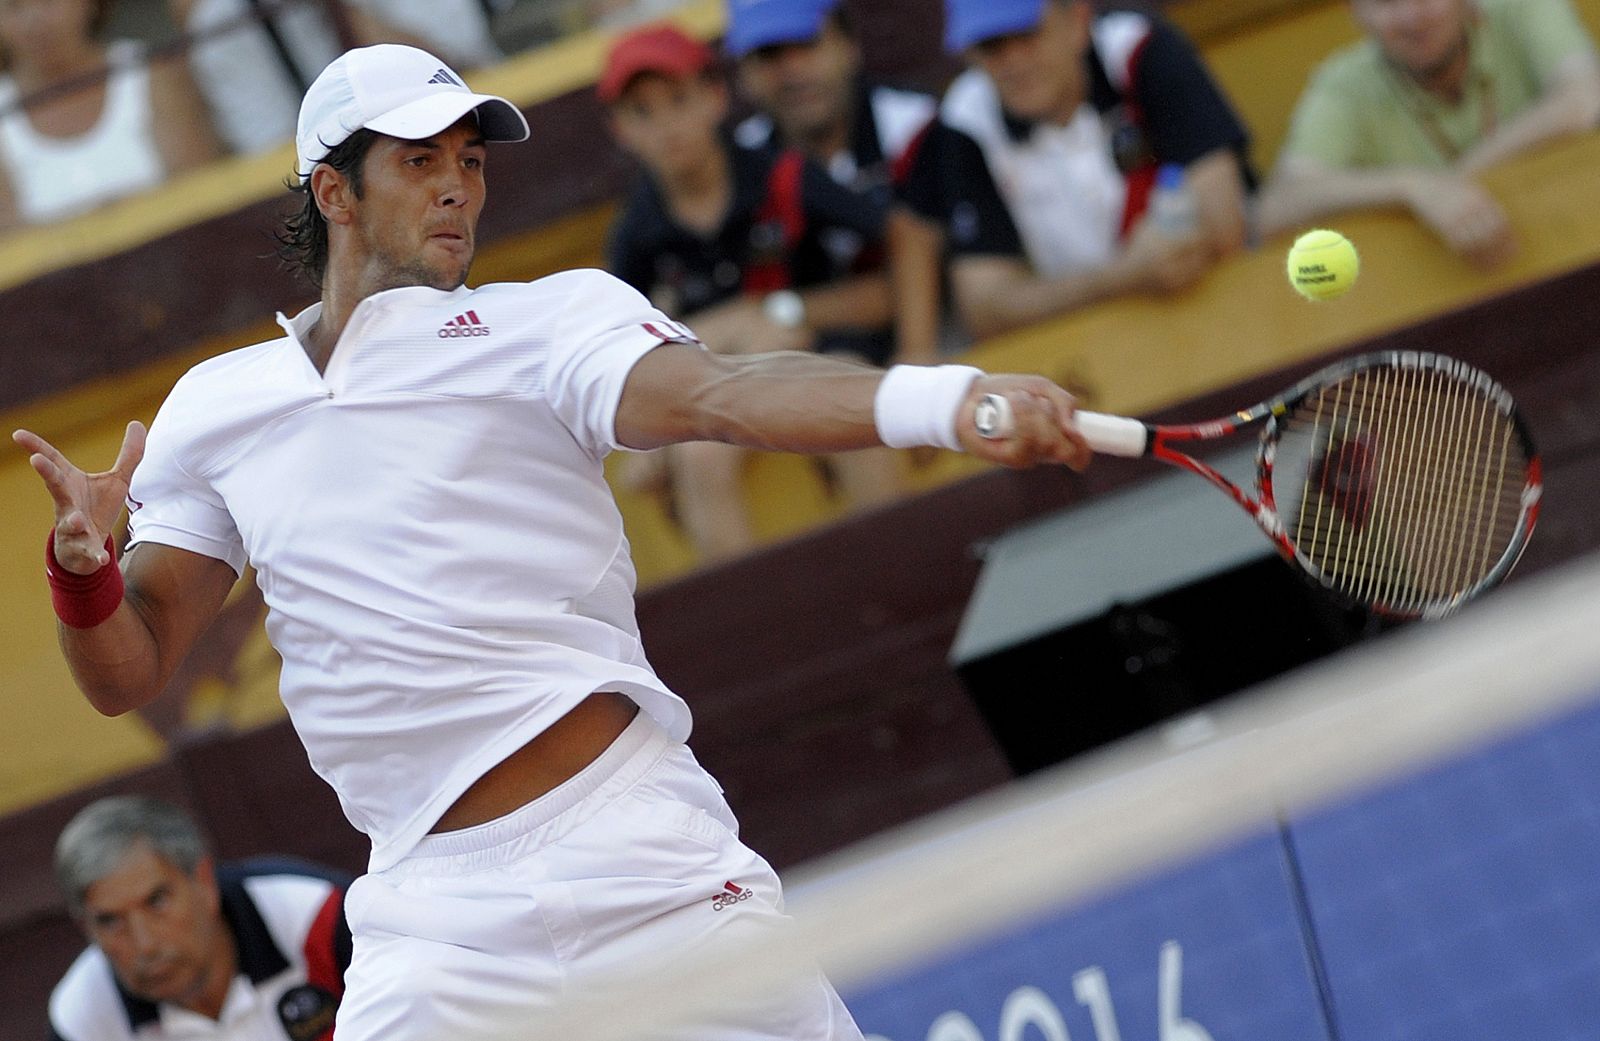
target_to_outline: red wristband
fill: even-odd
[[[55,532],[52,528],[46,541],[46,575],[50,586],[54,611],[66,626],[77,629],[94,628],[111,617],[123,600],[124,582],[111,538],[106,539],[106,549],[110,557],[108,563],[91,574],[81,575],[67,570],[61,566],[55,555],[54,544]]]

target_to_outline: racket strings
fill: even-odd
[[[1434,367],[1365,369],[1317,391],[1281,421],[1275,487],[1289,535],[1301,557],[1330,585],[1355,599],[1413,612],[1456,599],[1484,582],[1516,542],[1528,462],[1511,416],[1483,390]]]
[[[1309,483],[1318,496],[1303,495],[1311,509],[1301,517],[1312,521],[1311,530],[1299,526],[1309,551],[1320,558],[1324,571],[1347,576],[1346,589],[1359,597],[1401,601],[1437,598],[1476,581],[1494,562],[1484,558],[1470,532],[1484,530],[1486,517],[1492,518],[1500,501],[1485,493],[1488,478],[1505,468],[1492,450],[1466,454],[1465,447],[1482,444],[1482,414],[1462,415],[1460,394],[1440,393],[1437,375],[1431,382],[1380,398],[1355,387],[1354,392],[1324,395],[1322,407],[1330,412],[1318,472]],[[1394,465],[1380,466],[1374,454],[1378,444],[1395,456]],[[1438,407],[1422,411],[1415,407],[1418,396],[1432,398]]]

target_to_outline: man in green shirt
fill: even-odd
[[[1332,55],[1316,70],[1295,111],[1286,145],[1260,202],[1259,223],[1265,233],[1300,226],[1328,213],[1370,206],[1403,204],[1457,252],[1485,268],[1506,259],[1514,246],[1510,227],[1498,202],[1473,179],[1479,171],[1551,139],[1591,129],[1600,121],[1600,65],[1594,45],[1568,0],[1351,0],[1352,13],[1368,38]]]

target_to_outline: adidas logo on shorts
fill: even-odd
[[[490,335],[490,327],[483,323],[474,311],[470,310],[453,319],[440,328],[437,335],[442,338],[478,337]]]
[[[726,881],[723,890],[712,898],[712,910],[718,912],[734,904],[751,898],[753,891],[747,888],[741,887],[731,881]]]

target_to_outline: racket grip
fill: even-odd
[[[1137,420],[1105,414],[1080,410],[1075,413],[1076,425],[1092,449],[1098,454],[1135,458],[1144,455],[1148,444],[1149,432],[1145,424]]]

